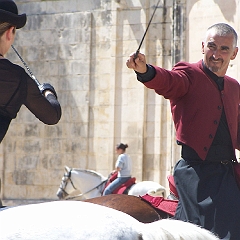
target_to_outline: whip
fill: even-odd
[[[143,42],[145,37],[150,25],[154,15],[159,4],[160,0],[159,0],[157,4],[158,5],[156,5],[150,20],[148,24],[144,34],[142,38],[138,48],[136,52],[135,51],[134,59],[138,58],[137,57]]]
[[[51,91],[55,96],[57,99],[57,94],[54,88],[51,84],[47,83],[45,83],[41,84],[37,79],[30,69],[26,63],[20,55],[13,45],[11,45],[12,48],[18,56],[21,61],[24,65],[26,69],[27,69],[29,73],[31,78],[34,80],[38,87],[41,93],[44,95],[44,92],[47,90]]]
[[[12,48],[18,56],[21,61],[30,74],[31,78],[37,83],[38,86],[42,85],[40,83],[30,69],[26,63],[20,55],[16,49],[12,44],[11,46]]]

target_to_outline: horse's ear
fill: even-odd
[[[70,171],[70,168],[67,166],[65,166],[65,171],[68,172]]]

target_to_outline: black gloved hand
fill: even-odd
[[[42,93],[43,95],[44,91],[48,90],[52,92],[55,96],[57,99],[57,94],[54,88],[51,84],[47,83],[42,83],[44,84],[41,84],[38,86],[41,93]]]

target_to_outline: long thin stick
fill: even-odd
[[[138,58],[137,57],[143,42],[145,37],[150,25],[154,15],[159,4],[160,0],[159,0],[156,6],[155,7],[154,11],[148,24],[144,34],[142,38],[138,48],[136,52],[135,51],[134,59]]]
[[[18,56],[19,58],[22,62],[30,74],[31,78],[38,84],[36,85],[42,85],[40,83],[30,69],[26,63],[20,55],[16,49],[12,44],[11,46],[12,48]]]

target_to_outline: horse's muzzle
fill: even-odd
[[[60,189],[59,189],[56,194],[57,196],[60,200],[65,199],[65,198],[67,195],[67,194],[63,192],[65,191],[63,191]]]

